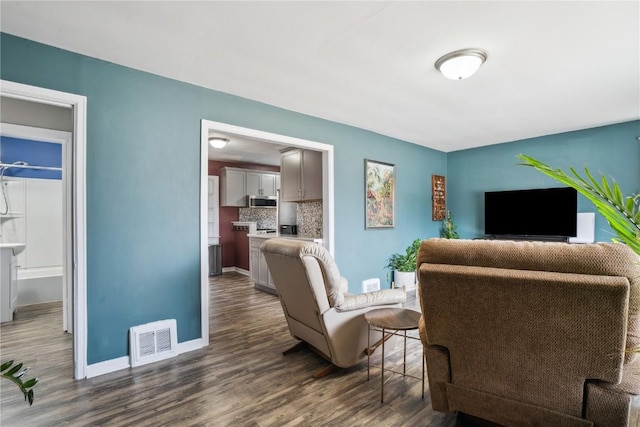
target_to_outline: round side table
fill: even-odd
[[[413,376],[406,373],[406,343],[407,338],[414,339],[419,341],[420,337],[407,336],[407,331],[418,329],[419,320],[422,314],[418,311],[402,308],[381,308],[369,311],[363,315],[369,326],[368,335],[367,361],[368,363],[367,372],[367,379],[370,380],[370,357],[373,352],[371,349],[371,331],[376,330],[382,332],[382,340],[381,370],[381,403],[383,403],[384,389],[384,377],[385,371],[388,371],[421,380],[422,384],[422,398],[424,398],[424,373],[425,369],[424,352],[424,348],[421,360],[422,368],[422,377]],[[404,340],[403,363],[403,368],[402,372],[398,372],[391,369],[385,369],[384,358],[385,360],[385,341],[394,335],[403,336]]]

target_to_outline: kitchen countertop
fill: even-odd
[[[281,234],[277,232],[271,233],[264,233],[248,234],[248,237],[253,238],[257,238],[268,239],[277,237],[294,239],[301,240],[310,241],[316,243],[323,243],[323,239],[321,237],[317,237],[306,235],[300,235],[302,234],[295,235],[285,234]]]

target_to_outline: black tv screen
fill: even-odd
[[[489,192],[485,192],[485,234],[492,235],[575,237],[577,233],[577,191],[569,187],[553,188]]]

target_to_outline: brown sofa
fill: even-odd
[[[418,257],[420,302],[423,316],[419,330],[425,350],[432,408],[444,412],[457,411],[509,426],[627,426],[632,396],[640,393],[640,354],[627,350],[640,347],[640,258],[624,244],[600,243],[583,245],[549,242],[429,239],[422,242]]]

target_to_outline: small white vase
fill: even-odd
[[[403,289],[405,291],[410,291],[415,289],[415,279],[416,277],[415,272],[403,272],[396,270],[394,272],[394,277],[395,287],[399,289]]]

